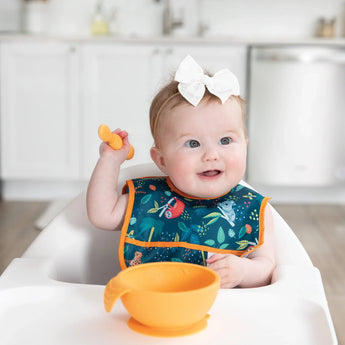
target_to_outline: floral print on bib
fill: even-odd
[[[122,268],[148,262],[167,261],[180,261],[206,265],[207,252],[231,254],[242,256],[256,249],[264,242],[264,212],[268,199],[251,189],[239,184],[223,196],[212,199],[199,199],[187,196],[177,190],[168,177],[152,177],[128,180],[123,192],[129,193],[129,199],[119,247],[119,259]]]

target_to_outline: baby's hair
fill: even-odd
[[[164,113],[171,110],[180,105],[184,104],[189,105],[190,103],[179,93],[178,88],[179,82],[172,80],[159,91],[154,98],[151,104],[150,111],[150,126],[152,135],[156,146],[157,144],[158,135],[157,131],[159,120]],[[201,101],[207,103],[213,101],[221,102],[218,97],[210,93],[206,87],[204,95]],[[244,127],[245,131],[245,115],[244,106],[245,102],[240,96],[236,96],[232,95],[231,97],[237,101],[241,107]]]

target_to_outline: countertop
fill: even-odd
[[[25,40],[29,42],[42,41],[58,41],[78,43],[105,43],[109,42],[129,44],[215,44],[238,45],[258,46],[256,45],[292,45],[325,46],[330,46],[345,47],[345,37],[327,38],[301,37],[247,37],[225,36],[206,36],[202,37],[190,36],[152,36],[148,37],[128,36],[115,36],[111,35],[107,36],[69,36],[38,34],[10,33],[0,33],[0,42],[13,42]]]

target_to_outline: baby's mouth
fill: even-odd
[[[200,175],[206,177],[213,177],[217,176],[221,174],[221,171],[219,170],[209,170],[205,171],[199,174]]]

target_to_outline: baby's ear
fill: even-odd
[[[150,150],[150,154],[152,159],[159,169],[164,173],[166,173],[166,167],[165,163],[164,158],[160,149],[155,146],[153,146]]]

